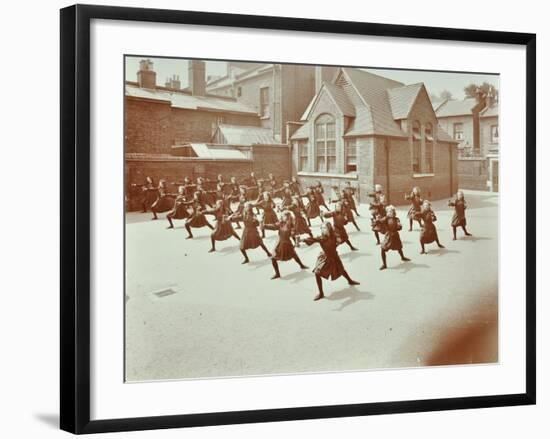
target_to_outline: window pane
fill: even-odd
[[[335,139],[335,124],[333,123],[329,123],[326,125],[327,135],[327,139]]]
[[[413,160],[412,164],[413,172],[418,173],[420,172],[420,165],[421,147],[420,142],[416,141],[413,144]]]
[[[336,156],[336,144],[334,140],[330,141],[327,141],[327,155],[332,156]]]
[[[326,172],[326,166],[325,157],[318,157],[317,160],[317,169],[315,169],[319,172]]]
[[[328,172],[336,172],[336,157],[328,157]]]

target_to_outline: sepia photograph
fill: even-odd
[[[124,370],[126,382],[323,373],[404,368],[480,365],[499,362],[499,72],[463,72],[395,69],[382,66],[341,66],[164,57],[151,55],[124,55],[124,249],[125,253]]]

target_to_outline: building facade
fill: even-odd
[[[476,98],[467,98],[461,101],[455,100],[448,100],[444,102],[435,110],[440,126],[452,137],[458,142],[459,158],[459,184],[461,188],[481,190],[498,191],[499,136],[498,109],[498,102],[490,95],[486,95],[480,92]]]
[[[198,60],[189,61],[189,86],[180,90],[179,76],[174,76],[163,86],[157,85],[153,64],[148,60],[141,60],[136,82],[130,81],[125,82],[125,174],[127,207],[129,211],[139,209],[140,190],[133,185],[143,183],[148,175],[156,182],[163,178],[170,184],[169,189],[176,193],[175,183],[182,181],[185,176],[195,179],[200,176],[214,181],[219,173],[228,178],[233,176],[242,181],[253,171],[261,175],[272,173],[280,180],[290,178],[290,166],[288,145],[282,143],[274,138],[272,128],[263,128],[263,119],[256,108],[234,98],[211,94],[206,89],[205,63]]]
[[[319,180],[330,195],[332,187],[340,187],[349,180],[356,189],[361,202],[369,202],[368,193],[372,191],[375,184],[382,184],[390,203],[401,205],[413,186],[419,186],[427,199],[449,198],[458,188],[457,167],[457,142],[438,126],[436,115],[423,84],[406,85],[359,69],[347,68],[338,68],[333,74],[325,76],[317,93],[310,103],[299,124],[290,124],[292,133],[291,138],[293,171],[306,186]]]

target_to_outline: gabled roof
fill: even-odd
[[[392,88],[387,90],[388,94],[393,117],[395,119],[407,119],[413,106],[423,85],[422,82],[401,87]]]
[[[365,121],[361,126],[368,128],[364,131],[359,131],[356,127],[354,135],[380,135],[401,137],[405,136],[398,123],[394,120],[388,96],[387,90],[392,88],[403,87],[403,83],[386,78],[363,70],[350,68],[341,68],[367,107],[371,121]]]
[[[354,117],[356,114],[355,108],[348,96],[342,88],[330,83],[324,83],[322,87],[325,87],[336,104],[344,115],[350,117]]]
[[[447,100],[437,108],[436,113],[437,118],[445,117],[459,116],[468,115],[472,115],[472,110],[477,104],[476,98],[467,98],[463,100]]]
[[[244,104],[234,100],[219,98],[211,96],[194,96],[179,92],[154,89],[147,89],[132,85],[126,83],[125,90],[126,96],[137,98],[157,101],[170,103],[172,107],[184,109],[210,111],[238,113],[253,114],[258,114],[256,110]]]
[[[254,145],[276,145],[281,144],[274,139],[272,129],[252,126],[243,126],[220,124],[214,138],[218,134],[220,134],[226,144],[231,145],[247,146]]]

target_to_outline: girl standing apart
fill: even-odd
[[[419,254],[428,254],[425,250],[425,244],[436,242],[439,248],[445,248],[439,241],[437,231],[434,223],[437,219],[435,214],[431,208],[431,204],[428,200],[424,200],[422,205],[422,209],[421,213],[423,222],[423,227],[420,236],[420,241],[422,250]]]
[[[452,218],[451,224],[453,231],[453,240],[456,240],[456,231],[457,227],[461,227],[466,237],[467,236],[473,236],[466,230],[466,221],[465,212],[467,205],[462,191],[458,191],[454,201],[449,201],[447,205],[454,207],[455,212]]]

